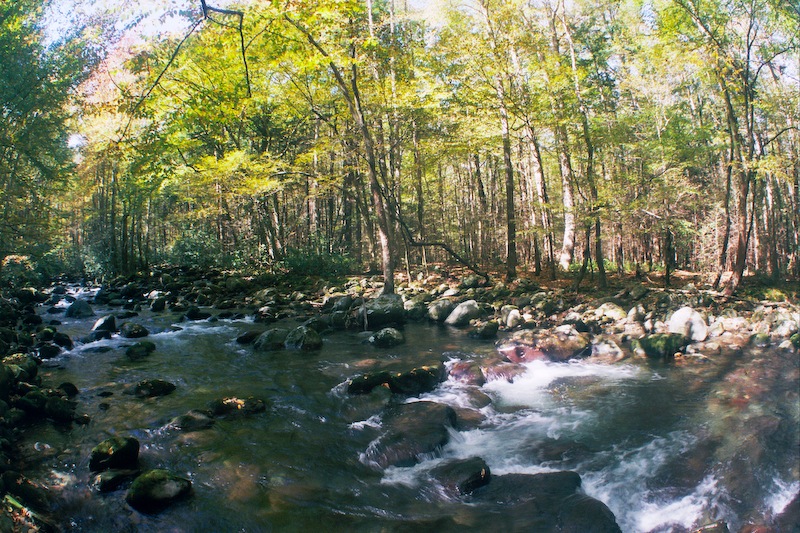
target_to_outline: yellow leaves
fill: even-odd
[[[279,170],[279,164],[267,155],[257,156],[242,150],[236,150],[227,153],[223,158],[217,158],[210,156],[203,157],[196,166],[198,171],[191,176],[191,181],[197,185],[214,183],[223,189],[235,194],[252,195],[259,195],[272,192],[280,188],[280,182],[274,177]]]

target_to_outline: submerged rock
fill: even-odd
[[[180,431],[196,431],[210,428],[215,423],[214,419],[210,417],[204,412],[197,410],[190,410],[185,414],[174,418],[168,425]]]
[[[470,331],[468,336],[479,339],[492,339],[496,337],[499,329],[499,323],[493,320],[482,322],[476,324]]]
[[[245,415],[263,412],[267,409],[265,401],[255,398],[251,396],[243,399],[235,397],[228,397],[214,400],[208,404],[209,412],[212,416],[221,416],[235,414],[241,414]]]
[[[147,341],[140,341],[126,349],[126,355],[130,360],[135,361],[145,358],[155,351],[156,346],[153,342]]]
[[[138,463],[139,445],[139,441],[132,437],[113,437],[103,441],[93,448],[91,452],[89,467],[92,472],[99,472],[111,469],[135,469]]]
[[[140,512],[149,513],[159,512],[173,503],[189,496],[191,492],[191,482],[187,479],[179,477],[165,470],[157,469],[146,472],[135,479],[128,490],[126,497],[127,503]]]
[[[449,429],[457,424],[457,417],[453,408],[443,404],[427,401],[420,401],[395,406],[388,411],[384,419],[385,432],[379,439],[372,443],[363,455],[364,462],[383,468],[390,466],[412,466],[425,458],[438,453],[450,439]]]
[[[236,342],[239,344],[252,344],[258,337],[262,333],[257,330],[251,330],[243,333],[236,337]]]
[[[125,484],[139,475],[140,471],[135,469],[110,469],[97,474],[92,481],[94,488],[99,492],[103,493],[115,491]]]
[[[546,360],[558,362],[565,361],[576,358],[585,357],[591,355],[591,343],[589,335],[578,331],[571,325],[562,325],[551,330],[525,331],[518,332],[509,339],[501,343],[498,347],[498,351],[509,361],[516,363],[538,360]]]
[[[169,382],[159,379],[155,379],[151,380],[144,380],[137,383],[134,388],[134,395],[141,398],[156,397],[168,395],[176,390],[176,386]]]

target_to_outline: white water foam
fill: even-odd
[[[766,500],[765,504],[773,516],[781,515],[792,500],[800,494],[800,481],[786,481],[776,478],[774,481],[774,486]]]
[[[595,377],[610,383],[617,381],[637,378],[640,369],[631,365],[608,365],[575,361],[564,363],[555,363],[544,361],[525,362],[526,372],[514,378],[512,382],[501,379],[490,381],[484,386],[484,390],[494,395],[501,405],[509,406],[538,407],[550,403],[550,394],[548,388],[554,381],[564,378],[572,378]]]
[[[717,479],[712,475],[707,475],[689,494],[667,495],[652,491],[648,486],[648,482],[667,461],[690,449],[697,439],[687,432],[677,431],[663,437],[658,437],[636,449],[627,450],[617,446],[602,457],[592,459],[587,471],[579,468],[586,493],[605,502],[614,513],[618,523],[623,531],[648,532],[662,532],[689,529],[717,519],[723,514],[728,521],[735,517],[725,502],[728,495],[718,485]],[[606,461],[610,464],[599,469],[593,469],[594,463],[602,464]]]

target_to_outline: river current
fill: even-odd
[[[771,349],[726,350],[714,355],[693,354],[668,365],[632,358],[613,365],[586,360],[563,363],[532,361],[511,381],[500,378],[479,386],[448,380],[431,393],[404,401],[431,400],[451,405],[472,424],[452,433],[441,453],[411,467],[378,469],[364,459],[366,450],[381,434],[382,393],[352,397],[345,392],[347,379],[377,368],[403,370],[435,362],[497,360],[494,342],[470,339],[463,331],[415,322],[404,326],[405,345],[381,350],[366,343],[364,332],[336,332],[325,335],[321,352],[258,352],[235,341],[243,331],[267,329],[250,318],[188,322],[173,314],[144,311],[129,320],[145,325],[158,349],[144,361],[128,361],[124,349],[134,341],[120,337],[82,344],[43,364],[40,372],[49,385],[70,381],[80,389],[78,412],[91,416],[89,425],[58,428],[48,424],[32,428],[21,443],[26,475],[50,488],[55,517],[64,531],[241,532],[284,531],[425,531],[444,516],[465,530],[493,530],[494,514],[442,493],[427,473],[448,458],[483,457],[493,474],[574,470],[580,474],[585,493],[608,504],[623,532],[685,532],[722,519],[733,532],[750,523],[769,524],[800,490],[800,414],[798,356]],[[124,490],[101,495],[92,488],[88,460],[92,447],[112,435],[133,436],[141,442],[140,463],[145,468],[165,468],[193,481],[193,497],[156,515],[141,515],[124,503]],[[263,398],[269,405],[265,413],[219,420],[209,429],[186,433],[170,428],[169,420],[220,397]],[[142,379],[162,379],[177,385],[175,393],[143,400],[126,392]],[[70,319],[58,314],[59,330],[78,340],[88,333],[96,319]],[[97,316],[121,311],[97,306]],[[297,326],[300,320],[286,320],[282,325]]]

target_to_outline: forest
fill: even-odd
[[[0,3],[0,531],[21,532],[417,532],[743,533],[797,531],[800,517],[800,9],[799,0],[433,0],[13,0]]]
[[[3,104],[0,164],[0,248],[6,284],[20,276],[68,273],[98,280],[166,264],[249,272],[288,271],[317,274],[368,271],[381,273],[391,294],[396,276],[409,276],[443,261],[512,280],[524,273],[551,280],[590,273],[601,287],[609,275],[663,272],[667,286],[675,269],[703,272],[711,286],[732,294],[747,274],[780,281],[800,276],[800,11],[796,2],[780,0],[473,1],[424,3],[419,8],[396,1],[249,2],[219,5],[209,1],[158,4],[158,13],[134,13],[130,8],[65,10],[38,0],[20,0],[0,7],[0,100]]]

